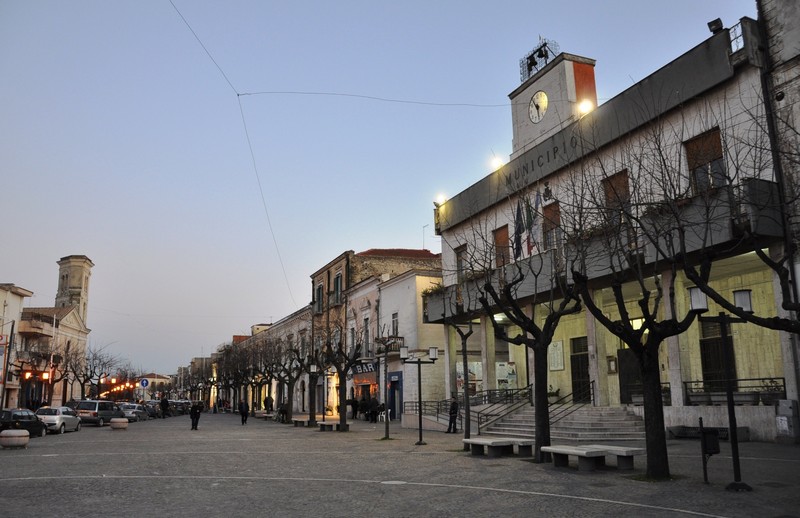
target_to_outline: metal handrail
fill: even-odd
[[[569,394],[557,400],[549,405],[550,426],[565,418],[587,405],[594,406],[595,402],[594,393],[594,380],[592,380],[586,389]]]
[[[496,394],[494,400],[489,406],[476,412],[478,425],[478,434],[487,427],[506,416],[524,406],[532,404],[532,384],[526,387],[521,389],[497,391],[492,392],[502,392],[502,394]]]

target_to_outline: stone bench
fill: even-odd
[[[555,467],[567,467],[569,463],[569,456],[577,457],[579,471],[593,471],[596,467],[605,465],[605,456],[614,454],[617,458],[617,469],[624,470],[631,470],[634,466],[634,455],[645,455],[645,449],[622,446],[596,445],[583,445],[577,446],[557,445],[541,447],[541,451],[553,454],[553,462]]]
[[[533,457],[533,447],[536,442],[532,439],[521,439],[511,438],[513,445],[517,446],[517,455],[524,457]]]
[[[304,427],[308,426],[308,419],[298,418],[293,418],[292,421],[294,427]]]
[[[317,423],[319,424],[320,431],[333,431],[334,424],[329,422],[321,422]]]
[[[645,455],[647,451],[643,448],[623,446],[597,445],[587,445],[581,447],[592,448],[601,448],[606,450],[606,455],[615,455],[617,458],[617,469],[622,470],[634,470],[634,457],[638,455]],[[597,463],[604,462],[606,458],[598,458]]]
[[[502,456],[504,453],[513,454],[513,440],[508,438],[495,438],[479,437],[477,438],[462,439],[463,443],[470,445],[471,455],[483,456],[485,449],[489,457],[494,458]]]
[[[569,456],[575,456],[578,460],[578,467],[579,471],[594,471],[597,465],[597,459],[602,457],[603,463],[608,450],[601,448],[587,448],[584,446],[572,446],[563,445],[559,446],[544,446],[540,448],[542,452],[552,453],[553,459],[554,467],[568,467],[569,463]]]

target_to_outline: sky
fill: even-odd
[[[137,2],[0,0],[0,244],[0,280],[34,291],[25,307],[54,306],[60,257],[86,254],[93,262],[87,321],[90,342],[143,371],[169,374],[259,323],[275,322],[308,304],[312,297],[310,275],[344,251],[377,248],[442,248],[433,230],[433,199],[456,194],[492,172],[491,158],[509,159],[512,137],[510,94],[520,83],[519,60],[544,38],[557,42],[562,51],[594,59],[599,103],[608,100],[711,36],[706,23],[719,17],[728,28],[744,16],[757,17],[755,0],[675,0],[664,2],[575,0],[565,3],[526,0],[348,1],[141,0]]]

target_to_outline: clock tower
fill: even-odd
[[[59,279],[55,303],[55,307],[75,306],[80,317],[85,325],[88,302],[89,283],[91,274],[91,269],[94,265],[86,255],[71,255],[62,258],[58,261],[59,269]]]
[[[559,53],[557,43],[542,39],[539,45],[520,61],[522,84],[509,94],[512,110],[513,135],[511,160],[570,124],[597,106],[597,98],[594,74],[595,60],[566,53]]]

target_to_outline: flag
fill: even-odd
[[[514,250],[514,256],[515,260],[520,258],[522,254],[522,234],[524,226],[524,222],[522,214],[522,207],[521,200],[518,200],[514,227],[514,240],[513,244]]]
[[[532,254],[534,239],[534,230],[541,202],[541,193],[537,190],[535,196],[534,207],[531,207],[530,200],[526,200],[526,218],[527,244],[528,254]]]

